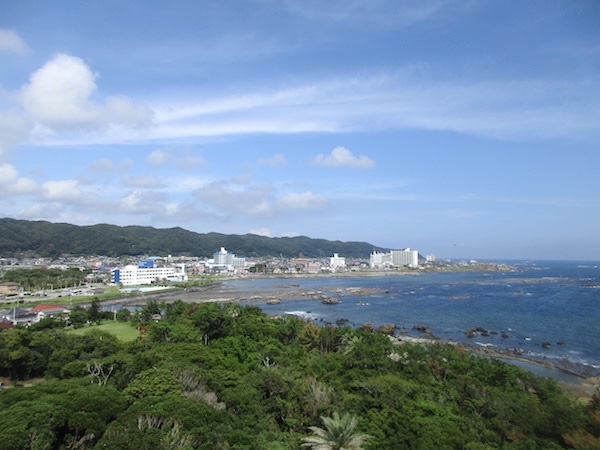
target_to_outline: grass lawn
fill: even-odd
[[[71,329],[69,332],[80,335],[84,334],[90,330],[96,329],[108,332],[116,336],[121,342],[128,342],[135,341],[139,336],[139,331],[128,322],[105,321],[98,325],[91,325],[76,329]]]

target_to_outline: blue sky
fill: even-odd
[[[274,237],[302,235],[333,240],[364,241],[387,248],[413,248],[445,258],[502,259],[600,259],[600,3],[595,0],[484,1],[424,0],[317,0],[87,1],[7,1],[0,1],[0,217],[79,224],[151,225],[160,228],[179,226],[196,232],[253,233]]]

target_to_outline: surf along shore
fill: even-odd
[[[600,377],[587,376],[565,362],[550,360],[531,359],[522,354],[516,349],[471,345],[467,343],[441,340],[425,329],[419,337],[408,336],[405,329],[398,334],[392,324],[390,337],[398,346],[406,342],[424,345],[429,345],[446,342],[457,346],[467,352],[481,357],[497,359],[517,365],[538,375],[555,378],[568,393],[587,401],[600,387]],[[233,289],[224,282],[228,280],[217,281],[210,285],[185,289],[176,289],[131,297],[127,299],[103,300],[102,305],[118,304],[130,306],[143,306],[149,299],[167,303],[179,300],[186,302],[212,302],[229,303],[238,302],[269,303],[290,303],[299,298],[327,301],[327,296],[317,291],[303,288],[293,282],[293,278],[288,276],[271,278],[282,278],[282,283],[264,291],[248,291],[241,288]],[[340,290],[339,294],[345,296],[363,296],[375,293],[377,289],[354,287]],[[246,277],[232,277],[233,280],[240,280]],[[379,273],[372,276],[385,276]],[[237,287],[244,284],[237,282]],[[326,275],[331,278],[337,275]],[[296,278],[307,278],[304,276]]]

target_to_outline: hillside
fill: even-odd
[[[373,250],[382,251],[385,249],[364,242],[345,242],[311,238],[303,236],[295,237],[271,238],[252,234],[240,235],[230,235],[218,233],[197,233],[180,228],[158,229],[153,227],[137,226],[120,226],[105,224],[100,224],[89,226],[79,226],[63,223],[53,223],[45,221],[31,221],[2,218],[0,222],[0,257],[12,257],[27,254],[43,257],[56,257],[64,254],[117,256],[126,255],[175,255],[210,256],[222,246],[242,257],[274,256],[295,257],[323,257],[332,256],[334,252],[350,258],[366,258]]]

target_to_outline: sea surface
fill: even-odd
[[[280,291],[286,284],[296,290],[310,290],[338,298],[339,304],[326,304],[305,295],[287,298],[279,304],[273,305],[255,299],[247,303],[259,306],[268,314],[293,314],[320,324],[334,323],[347,319],[347,325],[356,327],[370,322],[375,328],[385,324],[396,324],[397,330],[416,337],[422,335],[413,326],[422,324],[430,329],[432,334],[440,339],[515,351],[530,359],[549,362],[584,376],[600,376],[600,262],[526,261],[503,261],[511,266],[514,270],[499,272],[419,272],[414,275],[399,275],[343,277],[232,280],[224,283],[224,289],[263,293]],[[348,288],[372,289],[365,295],[348,295]]]

